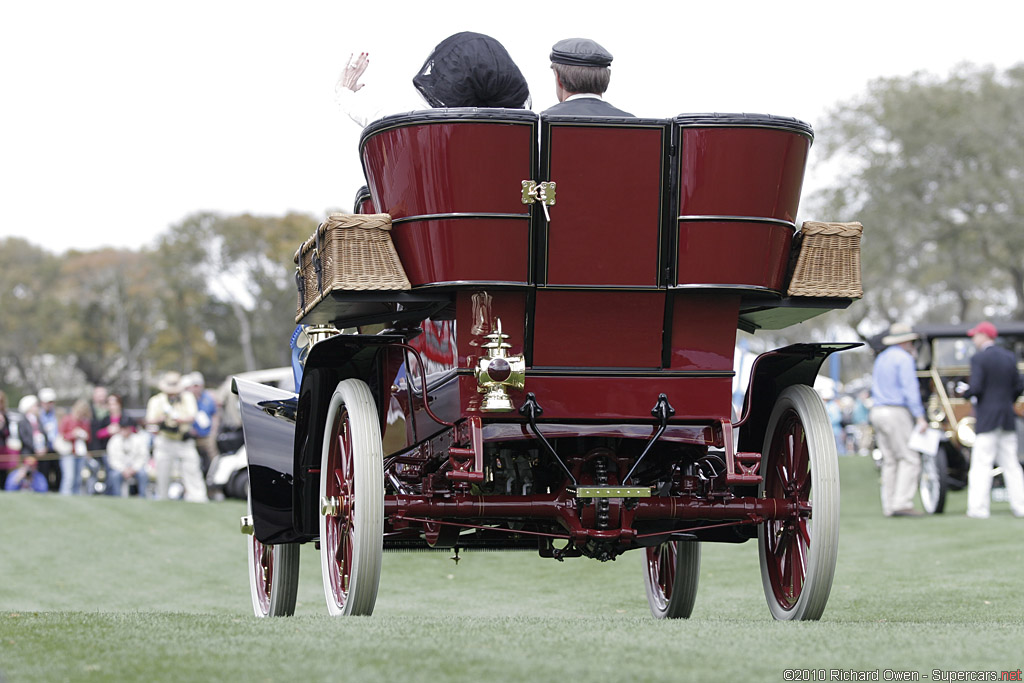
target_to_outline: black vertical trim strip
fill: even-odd
[[[531,216],[529,224],[528,251],[528,270],[527,277],[529,285],[535,285],[537,281],[538,267],[537,261],[539,253],[537,249],[538,242],[542,227],[541,220],[542,212],[538,212],[538,206],[535,204],[524,207],[529,209]],[[534,174],[538,171],[539,161],[538,139],[539,133],[539,118],[530,122],[530,136],[531,146],[529,172]],[[521,180],[536,180],[532,177]]]
[[[527,291],[526,295],[524,328],[523,353],[526,365],[528,368],[533,366],[534,344],[534,332],[536,321],[536,288],[531,287]]]
[[[674,318],[674,303],[676,292],[672,290],[667,290],[665,298],[665,306],[663,328],[662,351],[662,368],[667,369],[671,366],[672,346],[672,329]]]
[[[665,225],[663,247],[666,258],[664,270],[664,285],[668,288],[678,283],[678,258],[679,228],[677,219],[679,207],[680,181],[681,176],[682,140],[680,127],[673,122],[670,124],[668,161],[669,175],[667,183],[667,196],[665,200]]]
[[[532,205],[535,225],[537,226],[535,245],[536,245],[536,276],[535,283],[539,286],[545,286],[548,281],[548,237],[549,225],[542,207],[538,202]],[[534,180],[538,183],[549,181],[551,172],[551,124],[545,117],[540,120],[539,148],[538,157],[537,174]]]

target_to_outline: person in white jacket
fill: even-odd
[[[106,454],[107,464],[107,492],[116,496],[127,496],[129,489],[128,485],[133,478],[136,482],[140,498],[147,498],[148,479],[147,468],[150,457],[150,435],[136,430],[134,426],[124,424],[118,432],[111,436],[107,444]]]

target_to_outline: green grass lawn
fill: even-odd
[[[697,607],[691,620],[667,622],[650,618],[642,581],[642,553],[631,552],[608,564],[580,558],[561,563],[528,553],[464,553],[458,566],[443,552],[386,554],[377,606],[370,618],[331,619],[326,616],[316,549],[305,545],[296,617],[260,621],[250,614],[244,540],[237,527],[245,506],[237,501],[206,505],[98,498],[0,494],[0,681],[237,680],[256,681],[511,681],[571,679],[607,681],[785,681],[788,669],[837,669],[869,671],[902,670],[931,676],[932,671],[1015,671],[1024,665],[1024,521],[1011,517],[1006,503],[995,503],[989,521],[964,518],[965,492],[950,494],[945,515],[916,519],[884,519],[879,512],[876,471],[868,458],[841,459],[843,499],[839,561],[829,606],[820,622],[781,623],[771,620],[762,592],[755,541],[743,545],[705,544]]]

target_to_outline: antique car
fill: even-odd
[[[976,349],[967,334],[972,325],[934,324],[919,324],[912,329],[919,334],[917,365],[923,400],[930,426],[942,432],[936,454],[923,454],[920,493],[924,510],[930,514],[943,513],[948,492],[962,489],[966,486],[972,446],[975,438],[973,409],[970,400],[962,395],[970,374],[970,360]],[[999,332],[996,343],[1009,348],[1018,359],[1018,367],[1024,371],[1024,322],[1001,322],[996,325]],[[1019,398],[1015,407],[1018,416],[1024,416],[1024,399]],[[1017,434],[1024,437],[1024,419],[1017,418]],[[1024,438],[1018,438],[1019,456],[1024,460]],[[1001,490],[1001,478],[994,484],[994,491]]]
[[[294,613],[300,543],[317,544],[328,611],[333,615],[369,615],[375,607],[383,549],[536,550],[542,558],[611,560],[632,549],[645,554],[643,581],[655,617],[689,617],[695,603],[702,543],[758,541],[763,586],[771,615],[782,620],[818,619],[825,608],[835,570],[839,517],[838,463],[829,420],[812,384],[825,357],[857,344],[800,343],[761,354],[752,369],[741,416],[732,416],[731,387],[737,330],[781,329],[850,303],[860,295],[859,224],[795,224],[812,129],[792,118],[745,114],[688,114],[669,119],[544,117],[522,110],[442,109],[385,117],[364,129],[359,147],[367,184],[354,213],[332,215],[297,252],[298,319],[308,340],[297,394],[236,379],[249,462],[249,509],[241,524],[247,542],[253,610],[258,617]]]

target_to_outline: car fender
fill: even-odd
[[[816,344],[804,343],[791,345],[761,354],[755,359],[747,388],[742,416],[739,422],[738,450],[744,452],[761,452],[769,419],[775,404],[782,392],[790,386],[801,384],[812,386],[823,362],[829,355],[861,346],[861,343],[822,343]]]
[[[262,384],[236,378],[231,389],[238,395],[247,457],[255,537],[262,543],[272,544],[295,542],[301,539],[294,533],[293,516],[293,472],[294,414],[296,397],[294,393]]]

